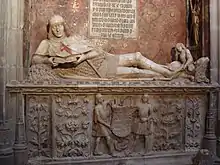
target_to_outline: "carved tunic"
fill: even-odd
[[[80,46],[82,44],[86,44],[86,42],[82,42],[82,43],[75,44],[71,43],[73,47],[75,45],[76,46],[75,50],[78,50],[74,53],[76,54],[80,54],[84,53],[85,54],[90,51],[94,50],[99,52],[100,54],[99,56],[92,59],[90,61],[97,71],[98,71],[102,78],[107,78],[114,77],[116,73],[119,60],[119,57],[115,55],[109,54],[103,51],[97,50],[96,50],[89,45],[84,47]],[[34,54],[51,57],[57,57],[55,56],[62,57],[66,57],[72,55],[67,51],[63,50],[63,43],[66,42],[71,42],[72,37],[69,39],[65,39],[67,38],[52,40],[54,39],[47,40],[43,40]],[[89,77],[99,78],[99,77],[95,71],[87,61],[85,61],[75,67],[63,68],[57,68],[53,70],[59,75],[63,77],[73,76],[76,75],[80,76]]]
[[[152,106],[149,104],[144,107],[140,109],[139,110],[139,119],[135,124],[133,130],[134,133],[140,135],[144,135],[146,136],[151,134],[152,132],[151,127],[152,129],[152,120],[151,116],[152,110]]]
[[[102,104],[100,104],[95,107],[94,115],[95,119],[95,125],[96,123],[95,127],[96,135],[94,136],[101,137],[105,137],[109,136],[110,132],[110,128],[108,128],[105,124],[104,126],[103,122],[107,124],[111,123],[110,122],[110,113],[107,108],[106,110]]]

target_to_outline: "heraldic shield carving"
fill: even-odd
[[[138,110],[138,107],[118,106],[112,106],[112,114],[111,129],[113,134],[119,137],[127,137],[132,131],[133,116],[134,112]]]
[[[168,98],[166,95],[162,96],[154,96],[146,94],[133,96],[121,95],[117,95],[113,97],[108,95],[97,94],[93,114],[94,119],[93,124],[93,140],[92,145],[94,156],[105,156],[109,155],[118,157],[125,156],[145,155],[151,153],[149,154],[159,151],[165,151],[170,150],[174,151],[182,149],[183,125],[183,117],[185,101],[183,97],[175,98],[177,97]],[[169,119],[172,120],[168,123],[163,121]]]

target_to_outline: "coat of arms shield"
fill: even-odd
[[[138,111],[138,107],[124,106],[113,106],[112,109],[113,113],[112,116],[111,129],[113,134],[119,137],[125,137],[129,135],[131,133],[133,121],[133,114],[137,109]]]

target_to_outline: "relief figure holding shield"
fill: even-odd
[[[102,138],[104,138],[106,141],[109,152],[112,156],[113,152],[113,146],[111,136],[110,124],[111,116],[111,112],[110,105],[106,104],[101,94],[97,94],[96,97],[96,105],[94,111],[94,125],[96,133],[95,135],[96,139],[96,141],[94,153],[96,155],[101,155],[104,153],[101,153],[99,147],[101,139]]]

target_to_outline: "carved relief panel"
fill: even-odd
[[[51,149],[51,137],[50,133],[51,127],[51,119],[49,101],[50,103],[50,97],[48,96],[43,96],[29,95],[27,98],[28,103],[27,106],[27,115],[28,141],[29,153],[29,157],[36,157],[40,156],[49,157],[51,156],[50,147]]]
[[[186,123],[185,130],[186,128],[185,137],[186,140],[185,145],[185,149],[188,150],[197,150],[200,148],[201,144],[202,137],[204,132],[204,127],[205,115],[207,107],[207,98],[203,96],[192,96],[186,98],[186,114],[185,125]]]
[[[113,95],[91,94],[87,95],[75,94],[65,94],[61,95],[39,96],[27,95],[27,120],[29,151],[29,157],[36,157],[40,156],[49,157],[78,157],[107,156],[109,155],[118,157],[125,156],[130,156],[145,155],[151,153],[163,151],[179,151],[183,150],[190,151],[199,149],[200,144],[203,133],[205,110],[207,105],[205,96],[193,95],[160,95],[156,94],[128,95]]]
[[[139,154],[146,154],[150,152],[169,150],[179,150],[183,149],[183,123],[185,107],[184,99],[183,97],[161,96],[153,95],[155,96],[148,95],[128,96],[120,95],[112,97],[110,96],[103,96],[99,93],[96,97],[96,105],[94,109],[93,134],[94,139],[93,146],[94,151],[93,152],[94,155],[131,156]]]
[[[183,121],[184,117],[185,106],[184,105],[184,97],[180,96],[174,96],[176,95],[170,96],[165,96],[159,96],[155,99],[158,101],[155,101],[157,106],[157,116],[158,124],[156,129],[155,130],[156,138],[156,142],[154,146],[155,151],[172,150],[180,150],[184,147],[182,147],[183,143],[183,139],[182,137],[184,133]]]
[[[55,139],[56,153],[55,153],[57,157],[66,157],[89,156],[90,145],[91,123],[92,111],[93,97],[89,96],[78,96],[69,94],[69,95],[55,96],[53,100],[54,114],[54,125],[55,129],[54,134]]]

